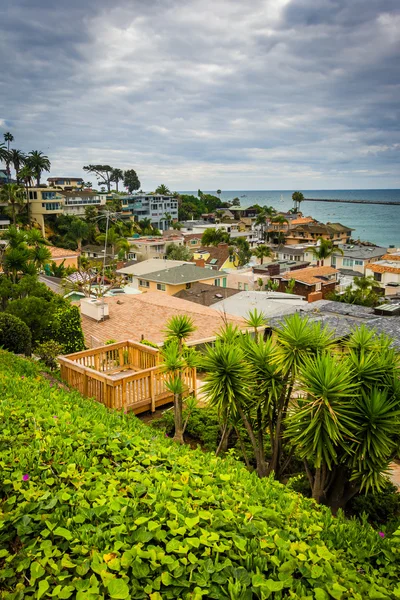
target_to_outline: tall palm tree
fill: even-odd
[[[24,201],[23,188],[17,184],[13,183],[8,183],[3,185],[0,189],[0,197],[1,201],[8,204],[8,208],[11,214],[14,227],[16,224],[16,218],[17,214],[21,209],[24,205]]]
[[[279,241],[282,237],[282,231],[281,227],[285,224],[288,224],[288,219],[282,215],[276,215],[271,218],[271,223],[278,224],[278,239]]]
[[[45,245],[41,244],[36,244],[29,249],[29,257],[37,269],[43,268],[47,264],[51,261],[52,256],[50,251]]]
[[[343,250],[334,245],[331,240],[327,240],[319,237],[317,246],[311,249],[312,253],[317,260],[317,266],[324,266],[324,260],[328,258],[337,253],[342,255],[344,254]]]
[[[166,222],[167,230],[168,228],[169,230],[172,219],[172,215],[168,212],[166,212],[163,216],[163,218]]]
[[[51,163],[48,157],[38,150],[29,152],[27,159],[27,164],[31,167],[35,174],[37,186],[40,186],[40,180],[42,172],[45,171],[50,172]]]
[[[7,149],[6,145],[2,143],[0,143],[0,161],[5,163],[6,165],[9,158],[9,152]]]
[[[112,171],[112,174],[110,178],[110,181],[114,182],[116,185],[116,192],[118,192],[118,188],[119,182],[124,180],[124,174],[122,170],[118,168],[114,168]]]
[[[16,149],[12,149],[10,153],[11,155],[11,162],[15,170],[16,174],[17,183],[19,184],[20,182],[20,178],[19,173],[26,160],[26,155],[20,150]]]
[[[165,184],[162,184],[158,186],[155,191],[156,194],[165,195],[170,195],[171,193],[169,189]]]
[[[7,172],[8,180],[9,181],[11,177],[10,166],[11,161],[10,144],[14,139],[14,136],[9,132],[7,132],[3,134],[4,139],[7,144],[7,149],[8,155],[5,160]]]
[[[143,219],[138,223],[141,230],[143,234],[149,234],[153,233],[154,229],[152,223],[151,224],[151,219],[147,217]]]
[[[303,200],[304,202],[304,196],[301,192],[297,191],[295,191],[292,195],[292,199],[294,203],[294,213],[297,213],[299,210],[300,205]]]
[[[270,257],[272,256],[272,252],[270,248],[266,245],[265,244],[261,244],[255,249],[254,254],[260,261],[261,266],[263,263],[264,258]]]
[[[126,238],[118,234],[115,228],[110,228],[107,233],[107,246],[111,246],[111,252],[113,259],[117,251],[122,250],[128,252],[130,248],[130,245]],[[97,236],[97,241],[101,243],[106,243],[106,234],[102,233]]]
[[[27,163],[25,158],[25,164],[17,174],[17,179],[24,182],[25,193],[27,206],[28,216],[28,225],[32,224],[31,223],[31,205],[29,195],[29,188],[32,184],[35,173],[32,167]]]
[[[11,275],[13,283],[17,283],[18,274],[26,272],[30,257],[28,249],[25,247],[18,247],[16,248],[11,248],[7,249],[3,256],[2,260],[3,268],[5,273]]]
[[[266,213],[263,209],[262,211],[258,213],[255,223],[256,227],[260,227],[261,231],[262,239],[265,239],[265,227],[267,223],[267,215]]]

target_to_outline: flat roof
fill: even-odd
[[[266,318],[290,314],[298,311],[306,305],[307,303],[303,297],[299,295],[276,292],[252,291],[241,291],[239,293],[224,299],[217,303],[213,304],[213,308],[219,311],[238,316],[246,317],[250,311],[256,309],[264,314]]]
[[[149,273],[143,273],[141,276],[144,280],[163,283],[168,285],[177,285],[185,283],[190,283],[210,279],[214,279],[220,277],[224,277],[228,276],[225,272],[199,267],[190,262],[185,264]]]

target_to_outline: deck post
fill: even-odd
[[[83,395],[86,397],[88,397],[88,376],[86,370],[85,371],[83,375]]]

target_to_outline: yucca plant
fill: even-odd
[[[252,310],[254,311],[249,311],[247,316],[245,320],[247,325],[254,329],[254,336],[256,341],[258,341],[258,328],[265,326],[267,321],[265,315],[261,312],[256,309]]]
[[[170,318],[167,323],[164,330],[165,335],[167,340],[178,340],[179,345],[182,346],[183,342],[196,330],[196,328],[192,319],[186,315],[177,315]]]

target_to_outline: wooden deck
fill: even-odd
[[[85,396],[92,398],[110,408],[126,412],[132,411],[136,414],[150,410],[154,412],[158,407],[173,401],[173,395],[167,390],[166,383],[167,376],[160,365],[161,360],[159,350],[133,341],[128,340],[60,357],[61,378],[70,386],[76,389]],[[186,369],[183,376],[186,387],[186,394],[196,394],[196,368]]]

